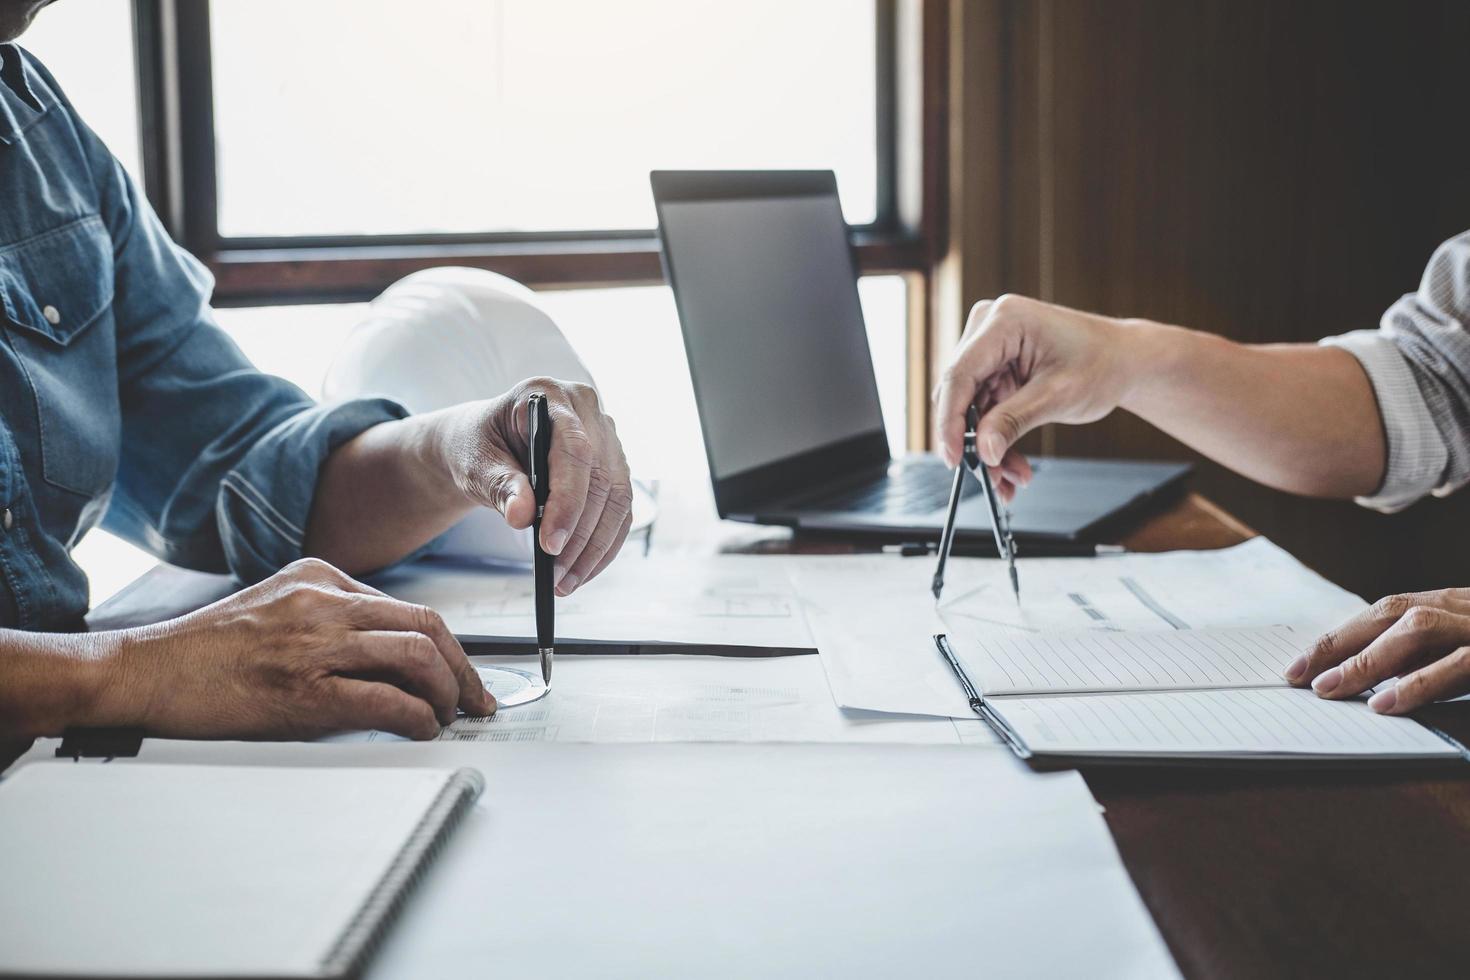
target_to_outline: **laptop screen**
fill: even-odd
[[[661,233],[676,292],[691,372],[714,478],[719,480],[883,429],[879,398],[844,221],[835,190],[815,195],[661,200]]]

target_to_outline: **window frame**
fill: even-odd
[[[371,298],[392,282],[412,272],[448,263],[491,269],[536,287],[574,288],[662,283],[657,236],[650,230],[223,238],[218,229],[209,0],[133,0],[145,190],[173,237],[210,267],[217,279],[215,299],[219,306],[358,301]],[[905,219],[901,206],[908,174],[906,155],[900,145],[906,126],[899,73],[900,46],[911,41],[903,32],[905,0],[877,0],[877,215],[871,224],[851,228],[859,269],[864,274],[926,272],[930,251],[922,223]]]
[[[213,302],[222,307],[365,301],[408,274],[447,263],[499,272],[535,288],[596,288],[664,283],[657,237],[651,230],[453,235],[222,239],[218,233],[209,0],[132,0],[139,111],[140,151],[145,192],[173,237],[208,266],[217,280]],[[911,448],[925,447],[929,441],[928,397],[940,348],[935,332],[951,332],[951,318],[936,315],[948,306],[938,272],[949,251],[950,174],[951,32],[959,27],[964,5],[953,0],[876,0],[877,214],[873,223],[850,229],[859,275],[903,274],[908,290],[908,440]]]

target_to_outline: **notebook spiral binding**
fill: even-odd
[[[484,778],[477,770],[462,768],[455,772],[412,833],[409,839],[321,963],[321,975],[330,977],[359,975],[382,940],[388,927],[401,910],[405,900],[483,790]]]
[[[933,639],[942,657],[950,667],[963,689],[970,707],[1017,756],[1024,760],[1032,758],[1033,753],[1020,737],[1002,717],[990,707],[973,685],[958,662],[945,634],[934,634]]]

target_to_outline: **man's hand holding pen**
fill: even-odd
[[[529,396],[527,408],[527,430],[529,434],[528,472],[535,505],[533,524],[534,568],[534,599],[537,642],[543,682],[549,689],[554,657],[554,597],[553,558],[545,549],[542,542],[543,526],[550,485],[550,450],[554,433],[546,396],[537,391]]]
[[[520,530],[531,526],[536,516],[536,502],[527,471],[528,449],[527,407],[532,393],[544,394],[552,428],[548,472],[549,489],[540,526],[539,544],[555,561],[554,580],[557,594],[565,596],[601,572],[617,555],[631,527],[633,495],[630,472],[612,419],[603,412],[596,390],[586,385],[531,377],[499,398],[458,408],[444,420],[439,449],[455,483],[469,500],[502,511],[509,525]]]

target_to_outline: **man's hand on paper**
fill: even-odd
[[[1370,697],[1369,706],[1383,714],[1405,714],[1431,702],[1470,693],[1470,589],[1453,589],[1386,597],[1318,639],[1309,652],[1290,663],[1284,674],[1296,687],[1310,685],[1322,697],[1332,699],[1350,698],[1387,681],[1391,684]]]
[[[325,562],[305,558],[262,582],[201,610],[158,625],[96,636],[111,639],[89,723],[143,728],[151,734],[185,738],[306,738],[342,730],[375,729],[417,739],[432,738],[462,710],[477,717],[494,713],[496,704],[441,617],[427,607],[400,602],[354,580]]]
[[[980,412],[977,448],[1003,498],[1009,501],[1031,478],[1031,465],[1013,446],[1025,433],[1048,422],[1084,423],[1099,420],[1121,404],[1130,384],[1125,340],[1128,332],[1123,322],[1015,295],[978,302],[972,309],[960,343],[934,394],[937,450],[949,466],[957,465],[961,457],[967,407],[974,402]]]
[[[546,396],[553,427],[550,462],[550,491],[542,524],[542,547],[556,557],[557,593],[564,596],[600,573],[617,555],[631,527],[633,495],[630,472],[613,421],[602,409],[596,390],[586,385],[532,377],[498,398],[445,410],[440,451],[456,485],[470,501],[499,510],[511,526],[519,529],[531,526],[536,506],[526,472],[527,438],[526,403],[531,394],[539,392]]]

